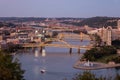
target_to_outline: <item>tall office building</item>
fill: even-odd
[[[107,27],[107,33],[106,37],[107,37],[106,43],[107,45],[111,45],[112,37],[112,31],[111,27]]]
[[[102,33],[101,37],[103,42],[107,45],[111,45],[112,35],[112,28],[109,26],[106,28],[103,27],[102,29]]]
[[[102,31],[101,37],[103,42],[106,43],[106,40],[107,36],[106,38],[107,32],[105,27],[103,27],[101,33]]]

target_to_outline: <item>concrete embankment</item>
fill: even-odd
[[[108,64],[96,62],[88,62],[90,63],[93,65],[91,66],[86,66],[83,64],[88,63],[84,61],[78,61],[72,66],[76,69],[89,70],[103,69],[107,68],[111,68],[120,67],[120,64]]]

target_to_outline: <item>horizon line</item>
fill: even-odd
[[[111,17],[120,18],[120,15],[119,17],[117,16],[97,16],[85,17],[46,17],[34,16],[0,16],[0,18],[87,18],[100,17]]]

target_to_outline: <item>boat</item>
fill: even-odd
[[[46,70],[45,69],[41,69],[40,71],[42,74],[46,72]]]

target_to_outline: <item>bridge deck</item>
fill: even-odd
[[[72,45],[60,44],[46,44],[40,43],[42,44],[37,44],[33,43],[35,44],[31,43],[33,44],[24,44],[21,46],[26,47],[43,47],[41,46],[54,47],[65,48],[69,48],[82,49],[89,49],[93,47],[91,46],[84,46]]]

